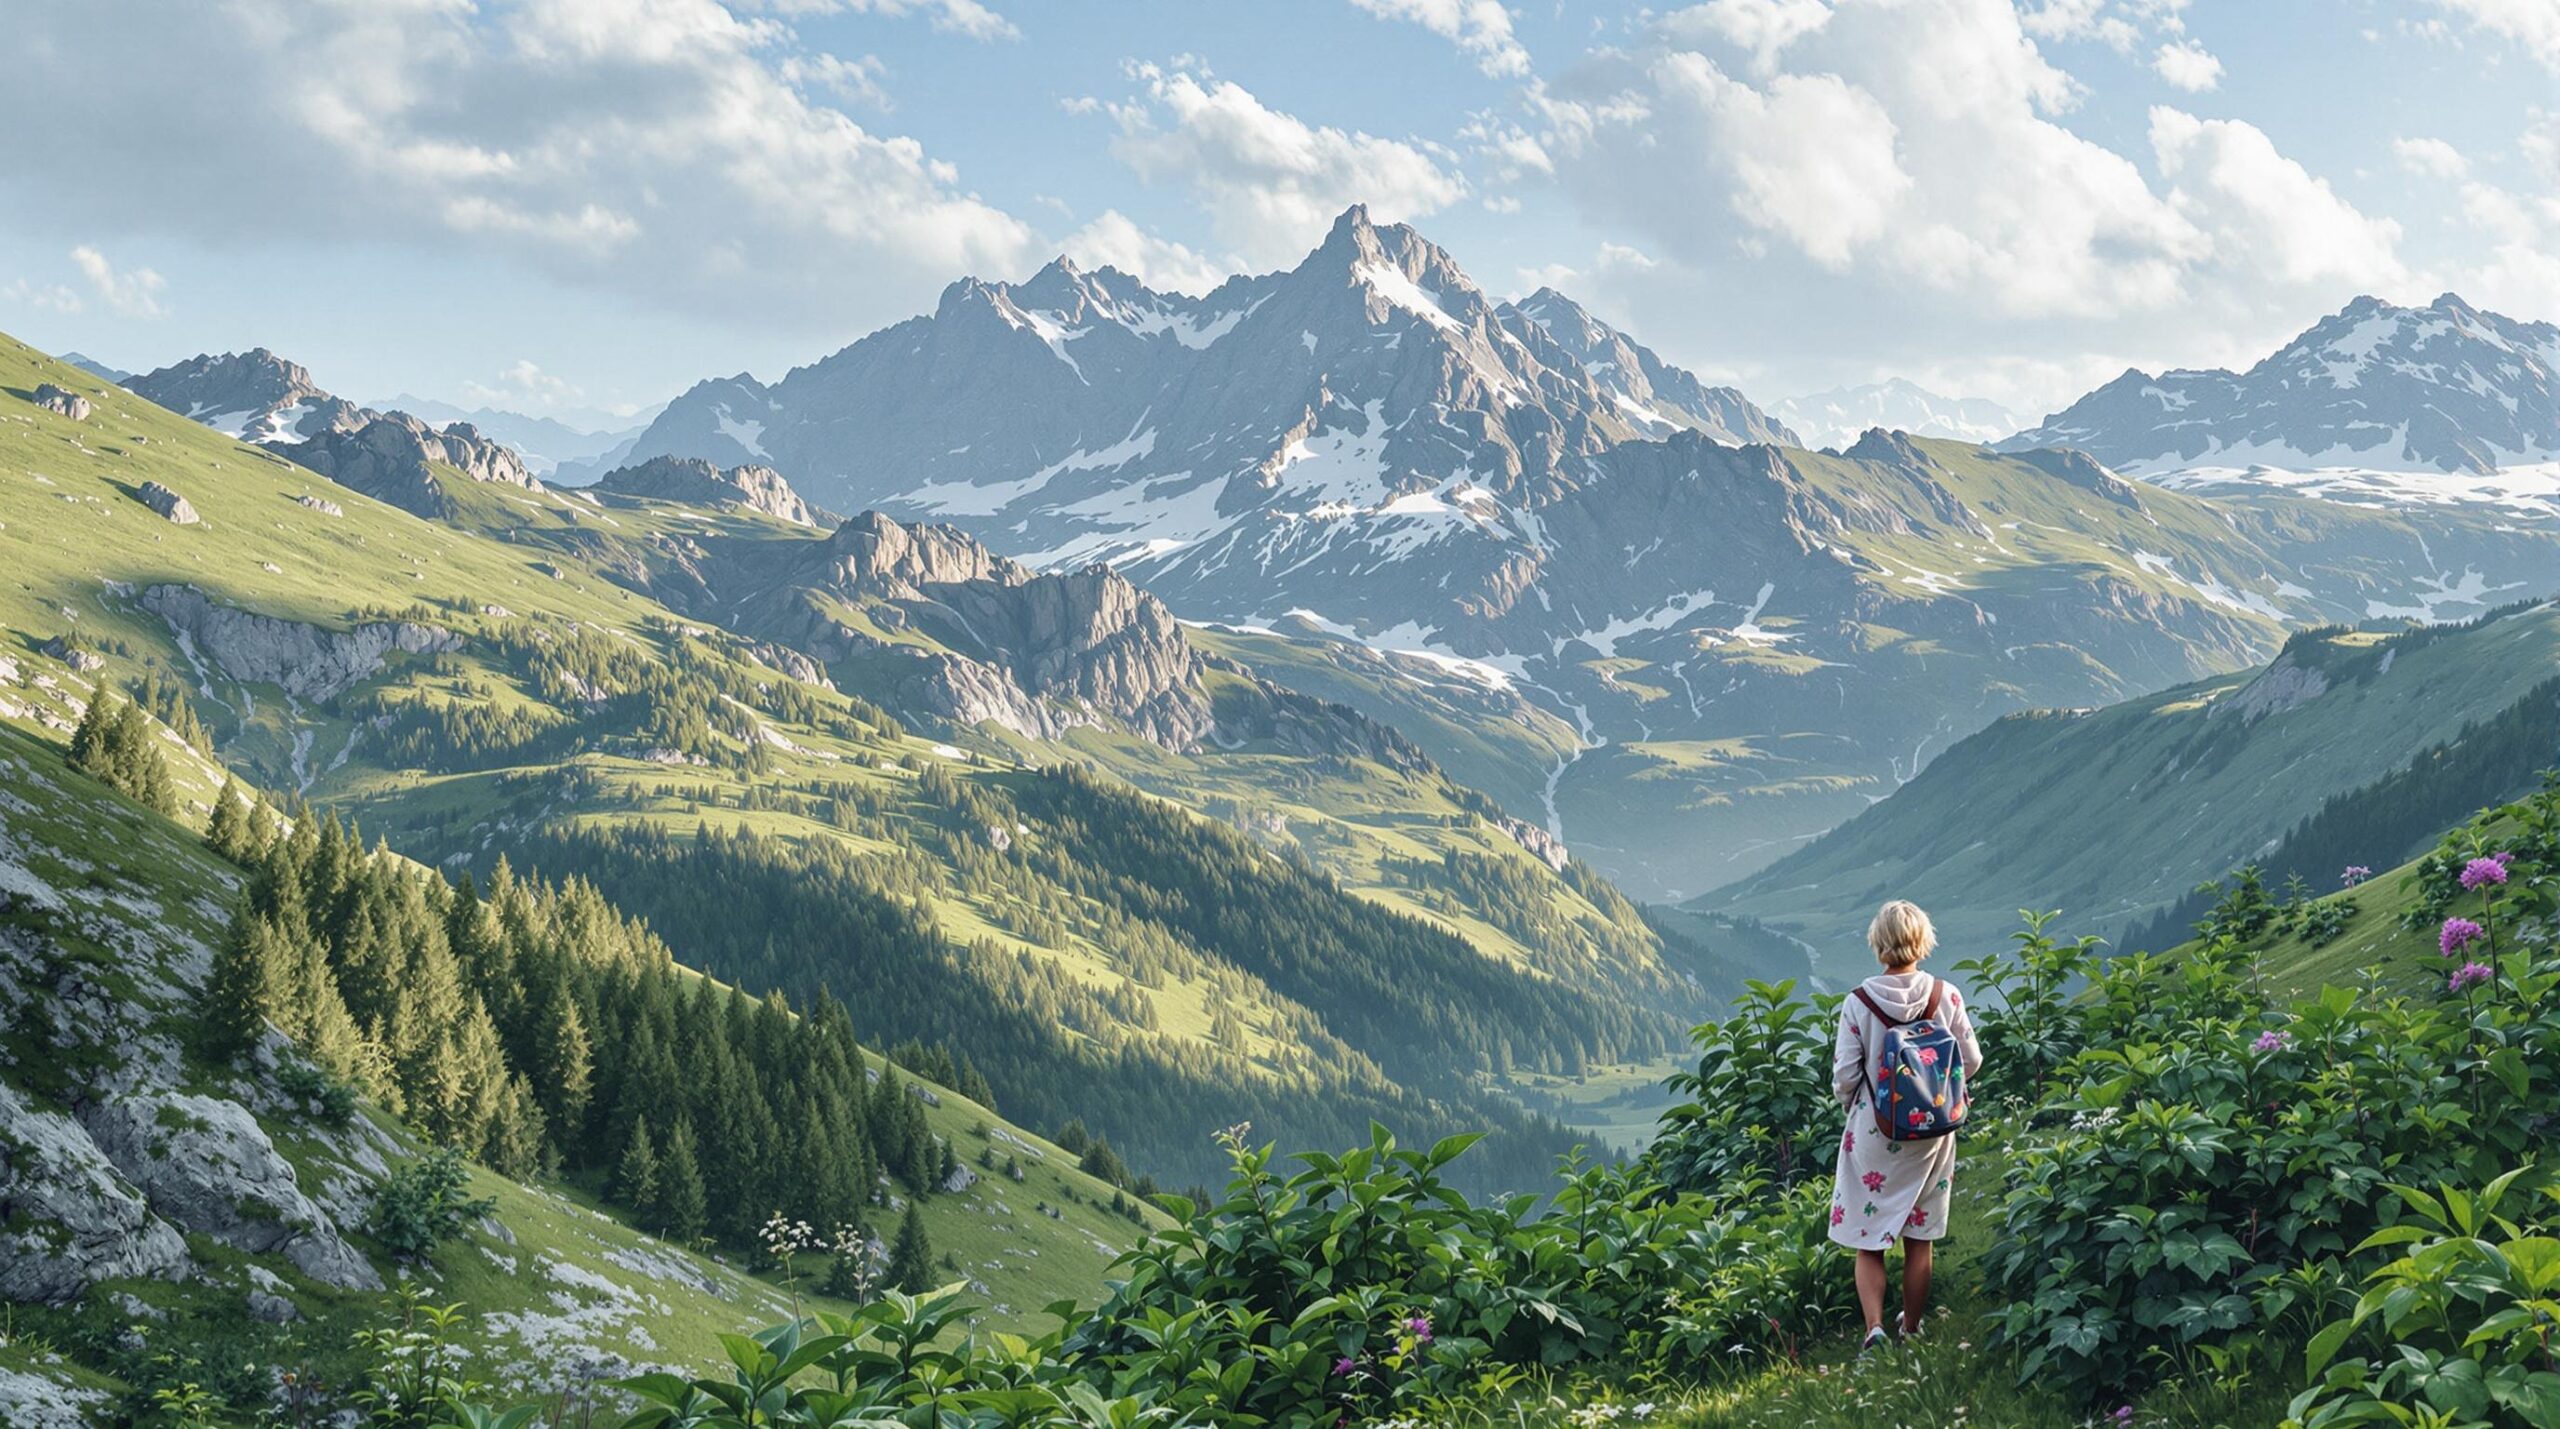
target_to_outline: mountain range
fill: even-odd
[[[950,522],[1036,570],[1107,561],[1182,617],[1241,634],[1370,646],[1465,677],[1499,700],[1525,699],[1573,730],[1573,747],[1533,765],[1478,772],[1477,781],[1643,896],[1686,896],[1741,876],[1888,793],[1953,740],[2021,707],[2100,704],[2265,659],[2290,625],[2411,611],[2454,616],[2550,583],[2553,531],[2484,509],[2380,510],[2254,486],[2200,501],[2031,443],[2004,452],[1874,430],[1825,455],[1739,393],[1701,383],[1551,289],[1499,303],[1421,234],[1353,208],[1296,268],[1241,278],[1195,299],[1057,261],[1024,283],[955,282],[932,312],[878,332],[769,386],[746,374],[702,382],[659,414],[633,452],[769,465],[824,505]],[[1435,740],[1434,756],[1459,758],[1464,740]]]
[[[2006,450],[2069,445],[2131,475],[2205,490],[2252,484],[2376,502],[2490,502],[2548,517],[2560,492],[2560,326],[2481,311],[2450,292],[2421,308],[2361,296],[2246,370],[2130,371],[1999,445]]]

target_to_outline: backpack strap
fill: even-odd
[[[1932,978],[1931,992],[1921,1016],[1922,1020],[1937,1021],[1938,1011],[1945,987],[1943,979]]]
[[[1852,995],[1874,1016],[1887,1027],[1899,1027],[1907,1024],[1905,1020],[1895,1018],[1887,1014],[1883,1010],[1861,985],[1852,989]],[[1931,1006],[1934,1008],[1934,994]]]

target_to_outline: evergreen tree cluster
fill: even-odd
[[[518,1178],[548,1172],[602,1181],[604,1193],[652,1231],[745,1246],[772,1210],[819,1225],[861,1224],[892,1178],[915,1196],[929,1195],[956,1165],[955,1152],[930,1131],[922,1102],[895,1067],[874,1067],[859,1048],[846,1008],[821,993],[800,1016],[778,995],[756,999],[680,968],[659,939],[580,880],[553,884],[518,877],[502,860],[483,893],[466,878],[460,886],[382,849],[366,852],[357,831],[326,812],[248,809],[226,788],[207,841],[250,871],[249,889],[215,965],[207,1018],[208,1052],[235,1056],[271,1025],[321,1068],[354,1084],[434,1141]]]
[[[159,738],[152,720],[133,702],[120,700],[102,691],[88,705],[74,731],[70,748],[70,763],[160,814],[175,815],[181,806],[178,793],[159,745]]]

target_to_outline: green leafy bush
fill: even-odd
[[[1669,1186],[1715,1193],[1758,1179],[1787,1188],[1824,1173],[1841,1115],[1830,1080],[1833,1019],[1838,997],[1797,1000],[1793,979],[1772,984],[1751,979],[1726,1021],[1702,1025],[1691,1033],[1702,1054],[1696,1070],[1673,1076],[1668,1085],[1685,1100],[1664,1115],[1661,1131],[1646,1157],[1650,1169]]]
[[[495,1200],[468,1196],[469,1169],[459,1154],[449,1148],[439,1148],[394,1169],[379,1186],[366,1225],[367,1232],[391,1252],[411,1260],[426,1257],[442,1242],[459,1236],[470,1221],[495,1212]]]
[[[2413,1218],[2376,1233],[2361,1248],[2408,1245],[2406,1253],[2375,1270],[2352,1315],[2325,1328],[2312,1340],[2307,1367],[2318,1381],[2293,1402],[2291,1414],[2307,1429],[2366,1424],[2453,1424],[2528,1429],[2560,1423],[2560,1367],[2554,1367],[2551,1339],[2560,1322],[2560,1246],[2547,1215],[2522,1225],[2498,1212],[2525,1172],[2521,1169],[2501,1175],[2473,1195],[2448,1184],[2433,1194],[2403,1185],[2390,1188],[2414,1210]],[[2340,1350],[2356,1340],[2375,1342],[2369,1356],[2338,1358]]]

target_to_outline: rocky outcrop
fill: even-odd
[[[484,437],[466,423],[455,423],[440,430],[405,414],[376,415],[353,429],[332,429],[299,441],[269,443],[269,448],[345,486],[419,515],[438,520],[452,513],[453,505],[445,486],[445,468],[470,481],[509,485],[536,492],[543,487],[510,448]]]
[[[103,669],[106,663],[104,657],[75,643],[68,636],[55,636],[39,647],[41,653],[59,661],[75,671],[86,673]]]
[[[318,387],[307,370],[261,347],[242,353],[199,355],[126,381],[126,389],[172,411],[234,437],[256,443],[290,443],[360,425],[373,414]]]
[[[137,492],[138,499],[154,512],[174,524],[185,525],[197,524],[201,518],[185,497],[175,490],[157,481],[144,481]]]
[[[331,517],[343,517],[344,512],[339,503],[307,493],[296,498],[300,505]]]
[[[744,593],[729,615],[738,627],[832,663],[859,656],[866,660],[865,680],[884,691],[891,708],[963,726],[990,721],[1025,735],[1047,739],[1082,725],[1119,725],[1172,749],[1190,748],[1203,738],[1212,722],[1200,682],[1201,660],[1168,609],[1108,568],[1098,565],[1064,575],[1036,575],[951,527],[900,523],[873,511],[847,521],[828,537],[778,554],[768,542],[729,552],[713,584]],[[860,627],[840,617],[842,604],[857,606],[866,618]],[[894,639],[910,631],[930,643]]]
[[[803,526],[823,526],[831,520],[830,514],[803,499],[777,471],[761,465],[742,465],[723,469],[708,460],[664,456],[608,473],[595,484],[596,491],[705,505],[736,505]]]
[[[188,1093],[145,1091],[92,1103],[79,1109],[78,1119],[100,1151],[146,1197],[152,1210],[173,1223],[249,1253],[279,1253],[312,1279],[346,1289],[381,1289],[383,1282],[371,1265],[345,1240],[330,1217],[301,1191],[294,1172],[253,1116],[236,1102]]]
[[[184,1273],[190,1261],[183,1239],[120,1173],[83,1127],[69,1116],[35,1107],[19,1090],[0,1082],[0,1301],[64,1303],[100,1281],[134,1277],[168,1277]]]
[[[798,650],[768,641],[759,641],[748,646],[747,653],[759,663],[801,682],[833,690],[835,686],[822,665],[808,655]]]
[[[462,639],[449,629],[410,622],[372,622],[340,632],[220,605],[191,586],[161,585],[146,589],[140,603],[167,622],[185,644],[213,660],[230,678],[246,683],[272,683],[301,700],[326,701],[378,672],[391,652],[432,653],[459,648]]]
[[[88,398],[51,383],[44,383],[35,388],[31,397],[37,406],[77,421],[85,421],[92,413],[93,407]]]
[[[1565,844],[1548,830],[1515,817],[1503,816],[1493,821],[1497,829],[1557,872],[1562,872],[1571,859]]]

